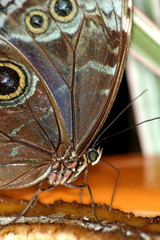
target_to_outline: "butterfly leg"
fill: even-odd
[[[120,173],[119,169],[114,166],[111,164],[102,160],[100,161],[107,165],[111,167],[117,172],[117,176],[116,181],[114,187],[114,188],[111,199],[109,207],[109,211],[113,210],[112,209],[113,202],[116,192],[120,179]]]
[[[19,217],[23,216],[28,212],[31,207],[33,207],[36,202],[39,195],[41,191],[41,184],[42,184],[41,182],[38,186],[38,189],[37,190],[30,201],[28,203],[24,209],[21,213],[14,221],[16,221]]]
[[[92,214],[96,221],[99,222],[98,218],[96,217],[95,210],[95,205],[93,196],[90,186],[88,184],[78,185],[70,184],[66,183],[65,186],[71,188],[79,188],[83,190],[85,187],[87,188],[90,196],[91,205],[92,209]]]
[[[83,173],[83,179],[82,183],[83,185],[87,182],[86,181],[88,173],[88,168],[86,168]],[[79,194],[80,198],[80,202],[83,203],[83,189],[85,188],[80,188]]]
[[[17,222],[18,219],[23,216],[29,211],[30,207],[32,207],[36,202],[37,198],[41,191],[41,187],[42,183],[41,181],[38,186],[38,189],[37,190],[30,201],[28,203],[20,214],[15,218],[6,224],[5,225],[4,227],[0,228],[0,230],[7,226],[16,222]]]

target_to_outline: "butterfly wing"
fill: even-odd
[[[68,141],[68,136],[63,122],[58,114],[58,108],[55,102],[54,110],[43,79],[38,74],[34,68],[19,50],[1,36],[0,41],[0,55],[1,59],[0,64],[1,81],[0,90],[0,161],[0,174],[1,178],[0,185],[1,187],[10,188],[14,187],[19,188],[31,185],[45,178],[48,173],[53,156],[54,153],[60,144],[60,131],[66,132],[63,142]],[[52,98],[52,104],[54,101],[52,96]]]
[[[76,65],[74,91],[74,113],[75,118],[74,121],[76,126],[74,135],[76,144],[79,149],[85,149],[92,141],[102,126],[111,108],[120,84],[123,71],[124,71],[126,57],[128,52],[128,48],[130,39],[131,21],[131,1],[121,0],[110,1],[102,0],[98,0],[94,1],[86,1],[85,4],[80,1],[82,11],[84,15],[83,24],[77,45],[75,59]]]
[[[33,151],[34,159],[33,164],[37,163],[35,153],[37,150],[47,155],[50,163],[52,154],[56,152],[61,158],[67,149],[71,148],[77,152],[77,154],[82,155],[100,129],[107,116],[115,97],[121,78],[124,68],[124,64],[128,48],[131,17],[131,0],[94,0],[44,1],[32,1],[12,1],[7,3],[1,7],[0,18],[1,49],[5,49],[1,53],[2,61],[10,61],[25,69],[26,75],[30,75],[33,80],[29,84],[29,88],[28,92],[21,86],[21,98],[8,99],[13,102],[11,106],[4,105],[4,101],[1,101],[2,108],[1,134],[10,143],[9,152],[13,152],[15,146],[12,142],[16,141],[20,146],[25,144],[26,152],[31,145],[35,150]],[[19,157],[20,152],[18,149],[15,159],[11,158],[9,153],[5,161],[9,164],[11,170]],[[27,161],[27,154],[24,160],[27,169],[30,164],[29,169],[35,168],[31,163],[32,156]],[[42,155],[41,159],[37,158],[39,167],[46,158]],[[15,173],[15,178],[24,174]],[[42,172],[46,170],[46,164],[42,168]],[[3,148],[4,141],[2,141],[1,148]],[[38,177],[39,180],[42,173],[40,173]],[[8,91],[6,95],[11,95]]]

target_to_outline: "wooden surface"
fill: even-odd
[[[143,157],[140,155],[123,155],[119,156],[103,157],[103,160],[112,164],[120,170],[121,177],[116,194],[113,205],[113,207],[129,212],[133,212],[137,215],[148,216],[155,216],[160,215],[160,157]],[[102,163],[101,163],[89,168],[89,171],[87,181],[90,185],[93,193],[94,199],[96,203],[103,203],[110,204],[110,201],[114,186],[117,174],[115,170],[108,166]],[[61,186],[56,186],[53,190],[41,193],[38,199],[44,203],[52,203],[56,200],[62,199],[62,200],[71,202],[75,200],[79,201],[79,189],[69,189],[65,187]],[[0,194],[11,196],[17,199],[30,199],[34,193],[36,187],[19,190],[13,190],[11,191],[7,190],[0,191]],[[84,203],[89,203],[89,195],[87,191],[83,191],[83,197]],[[80,180],[75,183],[80,183],[81,179]]]
[[[70,203],[66,202],[58,201],[53,204],[48,205],[38,202],[25,216],[18,218],[16,223],[13,223],[14,218],[19,216],[26,204],[26,201],[10,199],[6,197],[0,200],[0,239],[10,240],[16,239],[41,240],[39,239],[52,240],[54,239],[59,240],[65,239],[66,240],[106,240],[140,240],[145,239],[156,240],[160,239],[160,221],[159,217],[152,218],[152,217],[147,218],[141,217],[135,217],[133,213],[125,213],[119,210],[113,209],[110,211],[108,205],[99,205],[95,204],[95,210],[98,221],[96,220],[91,211],[90,205],[79,204],[74,202]]]

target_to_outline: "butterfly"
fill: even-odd
[[[102,149],[89,148],[105,121],[115,98],[120,84],[128,52],[130,39],[132,4],[132,0],[12,0],[2,0],[0,4],[0,189],[21,189],[46,181],[52,186],[63,185],[70,187],[74,187],[73,181],[87,168],[88,164],[94,165],[101,159]]]

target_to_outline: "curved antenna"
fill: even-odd
[[[105,129],[101,132],[97,138],[92,146],[94,148],[97,144],[97,143],[101,137],[107,130],[108,129],[114,124],[112,123],[115,123],[120,117],[133,103],[135,101],[140,97],[147,91],[149,91],[147,89],[145,90],[135,98],[131,101],[132,102],[128,104],[117,116]]]
[[[150,118],[152,119],[145,120],[139,123],[133,125],[129,127],[114,134],[108,135],[110,136],[105,137],[96,144],[97,145],[99,145],[101,141],[108,139],[108,138],[116,136],[123,133],[136,127],[142,124],[156,120],[160,120],[160,117],[156,117],[154,118]]]

